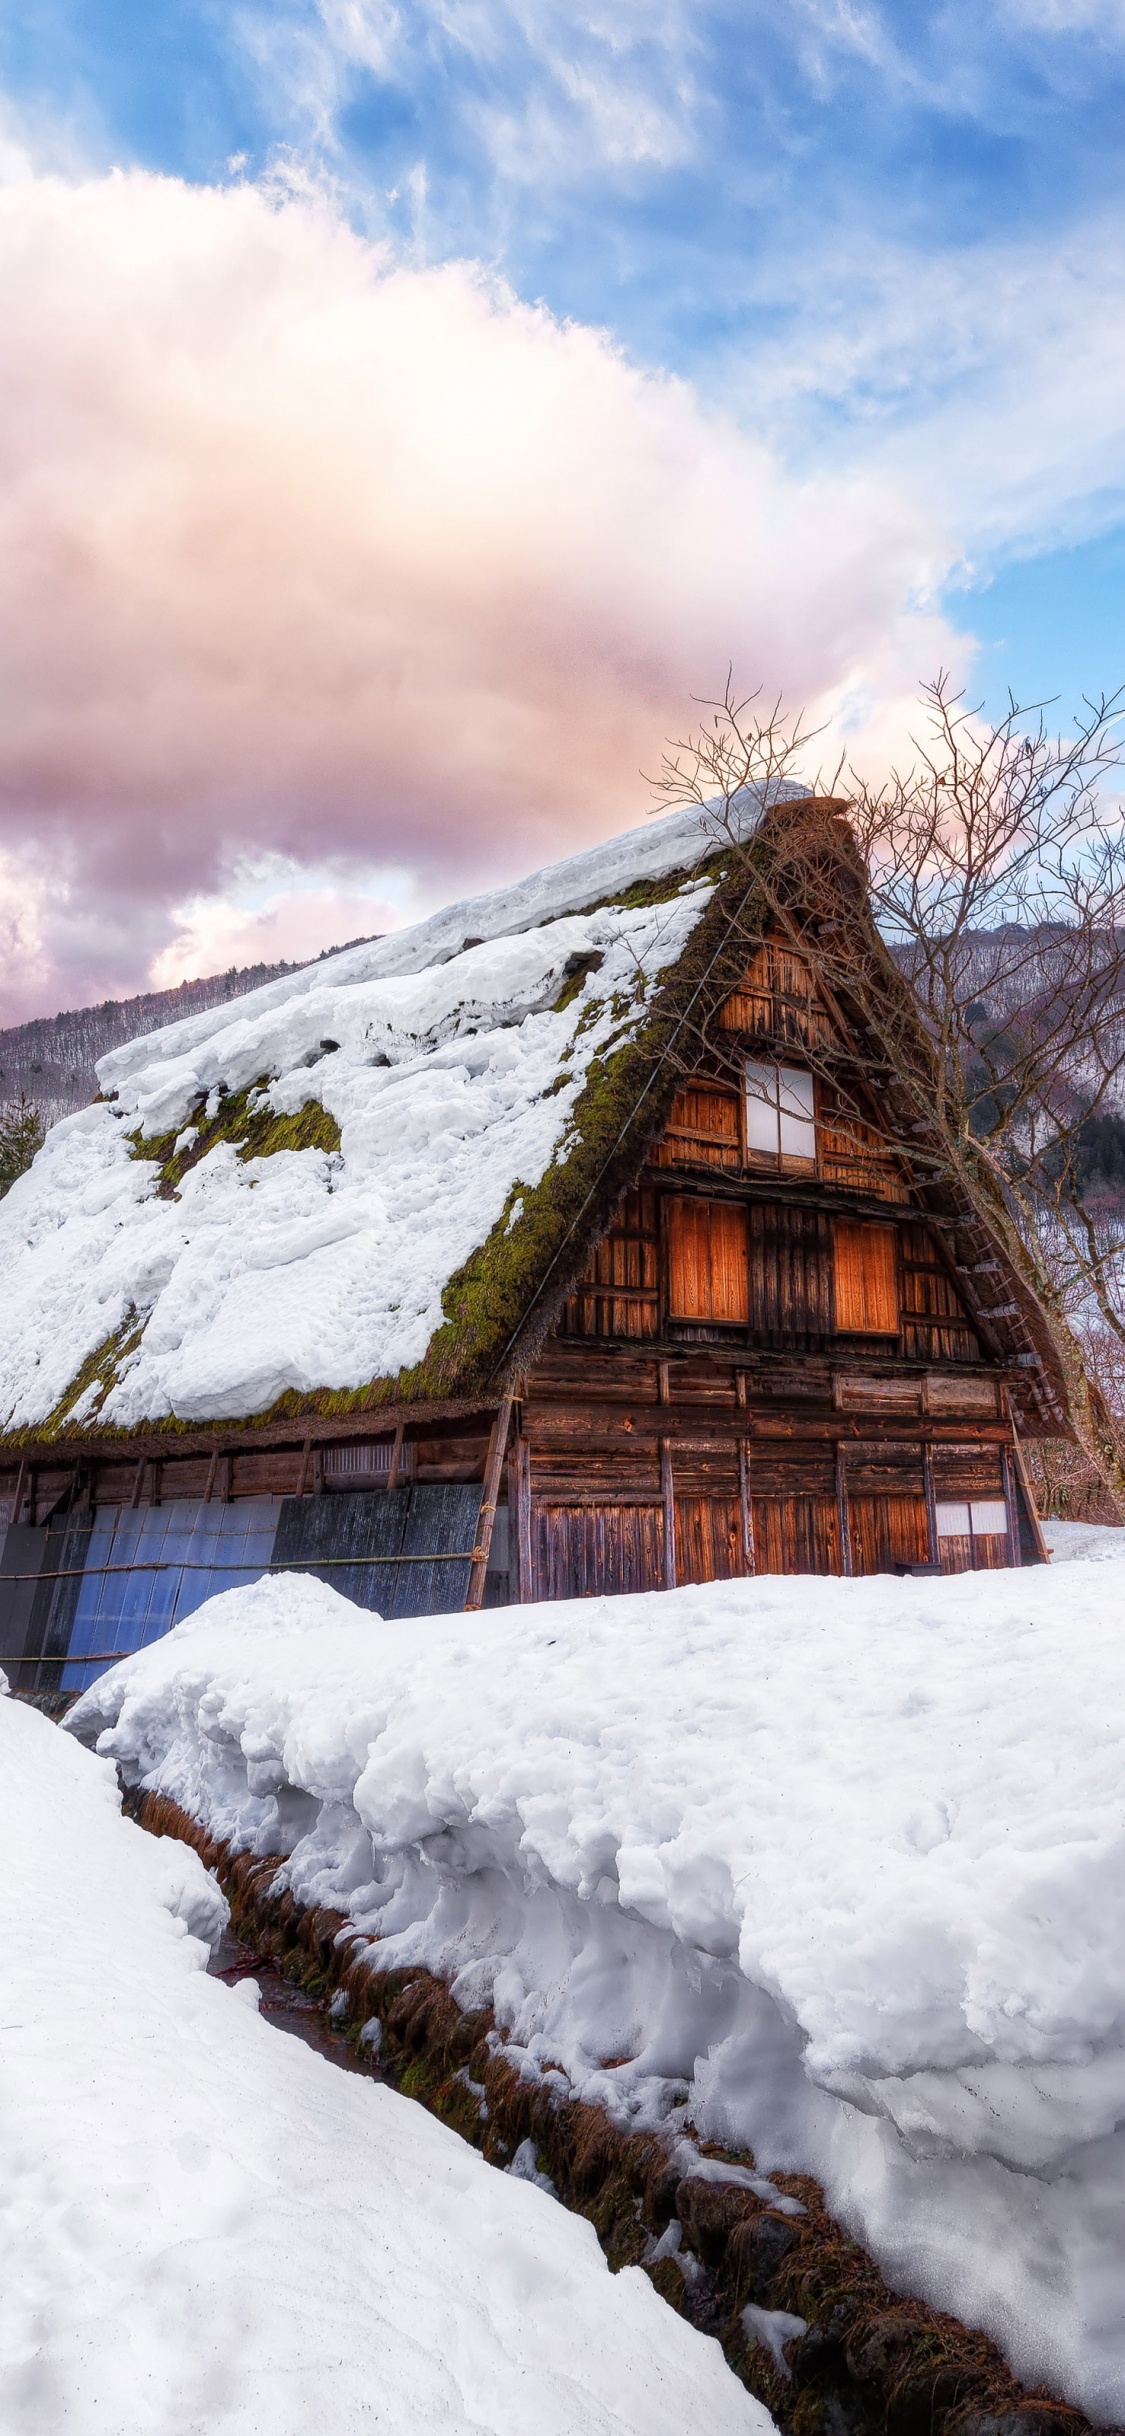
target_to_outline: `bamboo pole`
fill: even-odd
[[[482,1608],[501,1476],[505,1459],[514,1399],[509,1392],[502,1400],[492,1427],[485,1472],[484,1495],[482,1501],[465,1605],[467,1612]]]

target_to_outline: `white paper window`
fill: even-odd
[[[936,1508],[938,1538],[998,1536],[1005,1535],[1008,1527],[1006,1506],[1002,1500],[975,1500],[961,1503],[938,1503]]]
[[[808,1071],[748,1060],[746,1067],[747,1148],[774,1156],[814,1161],[816,1152],[814,1076]]]

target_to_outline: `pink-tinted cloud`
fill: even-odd
[[[270,198],[251,186],[205,191],[137,172],[79,184],[33,178],[0,194],[0,300],[6,367],[0,411],[0,847],[8,853],[9,995],[41,1008],[137,982],[185,931],[184,907],[223,904],[234,874],[279,854],[350,898],[380,898],[387,869],[412,874],[419,902],[516,872],[641,815],[648,795],[638,773],[727,669],[820,709],[885,716],[948,645],[936,622],[910,605],[942,563],[942,539],[900,495],[872,479],[801,484],[682,384],[633,369],[603,335],[519,303],[472,267],[404,268],[358,237],[317,197]]]

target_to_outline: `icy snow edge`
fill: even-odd
[[[446,1976],[466,2008],[492,2001],[513,2058],[620,2116],[753,2149],[759,2171],[810,2170],[895,2283],[990,2330],[1028,2382],[1044,2381],[1102,2419],[1125,2417],[1125,2220],[1120,2203],[1125,2161],[1124,1579],[1077,1563],[1067,1569],[1065,1601],[1047,1570],[937,1582],[763,1581],[390,1625],[307,1580],[278,1579],[226,1596],[91,1689],[70,1719],[128,1774],[164,1792],[234,1846],[287,1855],[284,1876],[302,1902],[341,1908],[384,1968],[420,1962]]]
[[[371,2436],[375,2428],[429,2436],[767,2436],[772,2422],[727,2368],[718,2345],[674,2316],[636,2268],[611,2276],[590,2227],[523,2182],[496,2171],[447,2128],[390,2089],[341,2071],[257,2014],[253,1981],[232,1992],[203,1969],[228,1907],[192,1849],[123,1819],[115,1773],[20,1702],[0,1702],[0,1865],[5,1929],[0,2104],[0,2210],[5,2236],[0,2295],[0,2424],[6,2436],[318,2436]]]

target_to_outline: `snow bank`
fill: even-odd
[[[54,1126],[33,1165],[0,1205],[0,1262],[7,1288],[0,1320],[0,1429],[33,1428],[54,1413],[125,1429],[146,1421],[242,1418],[269,1409],[283,1393],[358,1387],[421,1361],[443,1317],[442,1289],[505,1216],[518,1225],[522,1197],[571,1152],[573,1112],[592,1068],[639,1029],[662,974],[679,959],[714,890],[691,876],[662,904],[564,912],[622,883],[697,862],[708,843],[697,816],[678,815],[375,947],[355,950],[117,1050],[98,1069],[113,1097]],[[136,1155],[136,1144],[165,1135],[269,1077],[260,1105],[287,1115],[316,1100],[340,1126],[340,1152],[283,1150],[243,1160],[233,1142],[219,1142],[186,1173],[174,1199],[159,1198],[159,1165]],[[118,1354],[111,1380],[77,1378],[99,1349],[141,1328],[140,1340]],[[582,987],[560,1008],[565,981],[582,970]]]
[[[525,2181],[503,2176],[408,2100],[339,2070],[272,2026],[202,1969],[227,1907],[192,1850],[170,1839],[153,1840],[120,1817],[114,1772],[32,1711],[0,1700],[0,1896],[4,1917],[5,1984],[0,2022],[0,2207],[5,2265],[0,2285],[0,2423],[8,2436],[121,2436],[124,2429],[182,2436],[344,2436],[375,2427],[448,2436],[767,2436],[771,2423],[727,2370],[718,2347],[674,2317],[637,2269],[610,2277],[591,2229]]]
[[[1112,1560],[1125,1556],[1125,1527],[1053,1520],[1047,1520],[1041,1526],[1053,1563]]]
[[[228,1594],[90,1689],[71,1718],[136,1779],[163,1790],[232,1844],[288,1854],[287,1876],[300,1898],[347,1910],[388,1968],[416,1960],[448,1975],[467,2007],[490,2000],[528,2072],[561,2067],[574,2089],[632,2124],[659,2121],[754,2148],[760,2170],[810,2169],[895,2281],[993,2332],[1022,2376],[1066,2392],[1099,2418],[1125,2418],[1125,1790],[1125,1576],[1075,1563],[1062,1580],[1045,1569],[935,1581],[779,1579],[393,1625],[359,1612],[327,1588],[288,1576]]]

